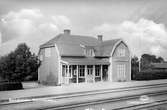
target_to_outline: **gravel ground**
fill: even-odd
[[[77,92],[88,91],[104,89],[112,89],[125,87],[129,87],[140,86],[154,84],[166,83],[167,81],[167,80],[157,80],[153,81],[144,81],[126,82],[107,82],[89,83],[79,84],[75,84],[60,86],[45,86],[39,85],[36,83],[23,83],[23,85],[26,89],[21,90],[3,91],[0,92],[0,100],[2,100],[12,98],[32,97],[37,96],[55,95],[67,93],[73,93]]]

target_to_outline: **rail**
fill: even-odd
[[[167,83],[162,83],[164,84],[152,84],[148,85],[131,87],[127,87],[112,89],[105,89],[93,91],[89,91],[73,93],[57,95],[49,95],[41,97],[29,97],[25,98],[13,99],[13,102],[8,102],[0,103],[0,106],[8,106],[16,105],[24,103],[24,104],[28,103],[32,103],[33,105],[33,102],[40,103],[41,100],[52,100],[57,102],[68,99],[69,101],[68,103],[58,104],[54,103],[56,104],[49,106],[44,107],[46,106],[39,107],[40,109],[41,110],[49,110],[68,109],[77,108],[82,107],[101,104],[110,103],[115,103],[123,101],[127,101],[137,99],[141,96],[144,95],[155,97],[164,95],[164,98],[166,98],[166,99],[162,99],[154,101],[157,103],[143,103],[135,105],[128,105],[120,107],[115,108],[111,108],[115,110],[128,109],[136,110],[140,108],[155,106],[156,105],[166,103],[167,101],[167,98],[165,97],[167,94]],[[71,101],[75,98],[79,98],[81,99],[85,97],[91,97],[92,99],[78,102],[76,101]],[[127,92],[128,94],[120,96],[117,94],[123,93],[124,93]],[[112,96],[112,94],[116,94],[118,95],[114,97],[109,97],[107,96]],[[93,98],[97,96],[105,96],[102,98]],[[135,91],[141,91],[142,89],[142,92],[135,93]]]

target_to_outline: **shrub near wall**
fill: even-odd
[[[20,82],[0,82],[0,91],[10,90],[14,90],[23,89],[22,83]]]
[[[157,70],[149,70],[145,71],[139,72],[135,74],[132,76],[132,80],[152,80],[163,79],[167,79],[167,71]]]

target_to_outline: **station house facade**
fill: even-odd
[[[59,85],[75,83],[90,83],[102,81],[109,81],[113,82],[120,81],[130,81],[131,79],[131,58],[129,49],[126,43],[121,39],[115,39],[111,40],[103,41],[103,36],[98,34],[97,38],[89,36],[76,35],[72,35],[70,31],[71,30],[64,30],[64,33],[58,35],[52,39],[40,46],[39,52],[38,54],[39,58],[41,61],[41,66],[39,67],[38,74],[38,79],[39,83]]]

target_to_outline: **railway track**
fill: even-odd
[[[145,89],[156,88],[167,87],[167,83],[162,83],[164,84],[153,84],[141,86],[129,87],[125,87],[113,89],[104,89],[98,90],[88,91],[73,93],[60,94],[56,95],[51,95],[41,96],[27,97],[19,98],[9,99],[14,102],[10,103],[9,102],[9,100],[4,100],[4,103],[0,103],[0,105],[7,104],[10,104],[17,103],[18,100],[20,100],[24,102],[25,100],[25,102],[29,101],[33,101],[42,99],[46,99],[50,98],[59,99],[72,97],[76,97],[88,95],[100,94],[111,93],[125,91],[129,91],[136,90]]]
[[[58,95],[50,95],[42,97],[37,97],[25,98],[15,99],[14,98],[12,102],[5,102],[0,104],[0,109],[11,108],[9,107],[15,108],[19,110],[18,105],[21,109],[26,109],[30,107],[31,109],[50,110],[66,109],[79,110],[83,110],[91,108],[104,108],[104,110],[106,106],[110,106],[111,108],[115,110],[128,109],[134,110],[141,109],[145,109],[142,107],[147,107],[155,106],[167,103],[167,83],[162,84],[147,85],[143,86],[127,87],[116,89],[107,89],[92,91],[81,92],[75,93],[66,94]],[[139,104],[130,104],[130,101],[141,101],[140,98],[142,95],[148,96],[155,101],[151,102],[143,103],[144,102],[139,102]],[[39,103],[43,103],[42,105]],[[30,105],[32,106],[27,106]]]
[[[42,110],[59,110],[63,109],[63,110],[67,109],[78,110],[84,110],[88,108],[92,110],[96,110],[100,108],[104,110],[106,109],[107,110],[125,110],[125,109],[130,110],[138,110],[146,108],[150,108],[156,106],[164,104],[167,104],[167,91],[160,91],[162,92],[154,93],[150,93],[140,94],[131,96],[119,97],[110,99],[112,98],[109,98],[96,100],[92,101],[88,101],[79,103],[69,104],[61,106],[50,107],[44,108],[39,109]],[[162,97],[164,96],[165,99],[161,99],[155,100],[154,101],[150,100],[144,101],[140,100],[140,97],[144,95],[152,98],[161,96]],[[137,101],[139,102],[135,104],[127,104],[134,101],[134,102]],[[107,109],[104,107],[108,106]],[[120,103],[123,103],[121,106]],[[125,103],[126,101],[126,105]]]
[[[128,110],[154,110],[152,109],[157,110],[167,110],[167,104],[167,100],[160,100],[155,103],[145,104],[143,104],[133,107],[129,107]],[[162,107],[165,105],[166,107]],[[126,108],[121,108],[124,109]]]

